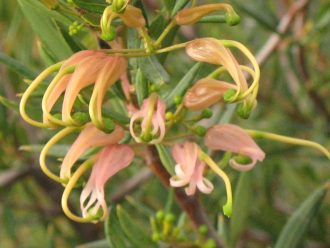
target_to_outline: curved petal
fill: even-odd
[[[235,159],[230,159],[229,164],[232,168],[236,169],[236,170],[244,172],[244,171],[248,171],[254,168],[257,162],[257,160],[253,160],[251,163],[247,164],[241,164],[236,162]]]
[[[236,89],[236,86],[228,83],[210,78],[203,78],[196,82],[196,84],[188,90],[184,98],[184,105],[189,109],[194,111],[201,110],[210,106],[222,100],[223,96],[227,90],[232,89]]]
[[[127,5],[125,12],[122,14],[120,16],[122,20],[128,27],[135,28],[140,28],[146,25],[146,23],[141,10],[138,8],[131,5]]]

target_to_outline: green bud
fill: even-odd
[[[163,210],[159,210],[158,212],[157,210],[156,216],[155,216],[157,221],[161,222],[164,218],[165,216],[165,214]]]
[[[204,236],[208,233],[208,229],[206,225],[202,225],[198,228],[198,232],[202,235]]]
[[[90,119],[89,114],[88,114],[84,112],[77,112],[73,114],[73,119],[78,122],[78,123],[82,125],[85,124],[90,121]]]
[[[152,84],[149,88],[149,93],[158,92],[159,90],[159,86],[155,84]]]
[[[228,25],[233,26],[234,26],[240,23],[240,16],[239,16],[235,13],[230,13],[229,15],[229,13],[225,15],[225,20]]]
[[[114,40],[114,39],[116,35],[116,30],[115,28],[111,26],[109,29],[110,30],[102,30],[101,38],[105,41],[110,41]]]
[[[237,115],[244,119],[248,119],[255,105],[256,104],[248,104],[245,102],[241,103],[237,106],[237,107],[236,111]]]
[[[157,241],[161,240],[161,235],[158,233],[153,233],[152,235],[152,239],[153,241]]]
[[[115,128],[115,124],[112,119],[108,118],[103,118],[104,127],[103,131],[107,133],[111,133]]]
[[[98,209],[96,214],[93,213],[94,209],[94,207],[90,207],[92,208],[88,209],[88,215],[91,216],[96,219],[100,219],[102,217],[103,213],[102,209],[100,208]]]
[[[204,137],[207,131],[207,130],[208,129],[203,126],[196,126],[198,127],[194,128],[193,132],[197,135],[201,137]]]
[[[216,248],[216,244],[214,240],[212,239],[208,239],[206,243],[201,247],[204,248]]]
[[[208,119],[212,117],[213,113],[213,111],[211,109],[207,108],[203,110],[202,113],[203,118],[204,118]]]
[[[172,112],[167,112],[165,116],[166,120],[168,120],[168,121],[173,119],[174,115]]]
[[[67,0],[67,3],[72,4],[73,2],[73,0]]]
[[[223,97],[223,98],[225,102],[229,102],[233,100],[232,99],[235,95],[237,93],[236,90],[232,89],[230,89],[226,91]]]
[[[151,133],[145,133],[141,135],[140,138],[141,138],[143,142],[149,143],[153,138],[153,137]]]
[[[175,97],[174,98],[174,102],[176,105],[180,105],[182,103],[183,99],[183,97],[181,96],[177,96]]]
[[[175,216],[171,213],[169,213],[165,215],[165,217],[164,221],[168,223],[173,223],[175,219]]]

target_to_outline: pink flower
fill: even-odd
[[[62,120],[65,122],[71,122],[71,112],[75,101],[78,95],[82,89],[90,85],[96,83],[92,94],[93,100],[90,104],[97,109],[92,109],[98,112],[96,114],[98,118],[100,118],[101,106],[104,96],[108,88],[115,83],[126,70],[127,68],[127,60],[124,58],[116,55],[112,56],[106,54],[98,51],[95,55],[88,58],[82,61],[77,65],[75,70],[69,82],[65,92],[62,108]]]
[[[92,121],[96,126],[102,125],[102,105],[104,97],[108,88],[112,86],[120,77],[126,73],[127,67],[127,59],[118,55],[109,55],[100,51],[87,51],[89,50],[76,53],[64,62],[57,75],[51,83],[46,92],[43,99],[44,122],[48,122],[48,115],[60,96],[64,93],[64,99],[62,105],[62,119],[65,124],[74,124],[71,114],[75,101],[80,91],[90,85],[95,84],[90,103],[90,113]],[[64,74],[63,73],[72,67],[72,70]]]
[[[133,137],[138,143],[147,142],[154,144],[158,143],[162,141],[165,135],[165,115],[166,107],[165,103],[160,100],[159,96],[152,94],[148,99],[144,100],[141,109],[135,112],[132,116],[130,122],[130,132]],[[134,126],[139,119],[141,122],[141,131],[140,135],[137,135]]]
[[[80,204],[83,215],[83,217],[87,217],[89,214],[97,215],[98,211],[101,207],[103,211],[103,220],[107,214],[107,207],[104,195],[104,187],[107,181],[113,176],[121,170],[127,167],[131,163],[134,158],[134,153],[132,149],[127,145],[117,145],[110,145],[105,148],[101,151],[95,164],[92,169],[92,171],[88,181],[83,190],[80,197]],[[90,213],[88,211],[92,206],[93,208],[92,212]],[[85,201],[89,198],[88,202]]]
[[[199,38],[201,39],[196,39],[190,42],[186,47],[186,53],[193,59],[197,61],[204,62],[217,65],[222,65],[228,72],[234,81],[237,86],[237,91],[245,91],[248,89],[248,85],[239,64],[229,49],[226,48],[221,42],[216,39],[212,38]]]
[[[68,74],[70,75],[64,75],[56,84],[53,89],[48,89],[51,90],[47,98],[44,98],[45,104],[45,108],[47,112],[50,112],[53,107],[61,95],[65,90],[67,87],[70,80],[71,80],[72,74]],[[91,56],[95,55],[96,52],[91,50],[86,50],[78,52],[77,53],[73,55],[63,63],[58,73],[60,73],[72,66],[74,66],[78,64],[85,59],[86,59]],[[43,118],[44,122],[48,122],[47,116],[44,113]]]
[[[265,158],[265,154],[248,134],[241,128],[235,125],[229,124],[221,124],[213,127],[208,130],[205,136],[204,141],[209,148],[213,150],[219,150],[231,152],[240,154],[248,157],[253,161],[248,164],[240,164],[232,158],[230,161],[230,165],[235,169],[242,171],[247,171],[253,168],[257,161],[261,161]]]
[[[185,190],[187,195],[191,195],[195,194],[196,187],[202,192],[208,194],[213,190],[213,186],[211,182],[207,179],[203,177],[204,167],[205,169],[205,163],[198,159],[199,148],[197,144],[190,142],[186,142],[182,145],[175,145],[172,151],[172,155],[177,164],[175,166],[175,171],[176,175],[170,178],[170,185],[173,187],[182,187],[188,185],[188,186]]]
[[[88,123],[84,128],[70,148],[63,160],[61,167],[60,176],[62,178],[70,178],[71,174],[71,169],[79,158],[86,151],[91,148],[114,144],[118,143],[124,136],[124,130],[120,126],[116,126],[113,132],[109,134],[105,133],[98,129],[92,124]]]

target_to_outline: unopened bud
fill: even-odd
[[[204,118],[208,119],[212,117],[213,113],[213,111],[211,109],[207,108],[203,110],[201,114],[203,118]]]
[[[203,126],[197,126],[193,131],[195,134],[201,137],[204,137],[207,131],[207,129]]]
[[[235,89],[230,89],[225,92],[223,97],[225,102],[229,102],[233,100],[233,98],[236,94],[237,93]]]
[[[225,20],[228,25],[233,26],[234,26],[240,23],[240,16],[239,16],[235,13],[227,13],[225,16]]]
[[[208,231],[208,227],[206,225],[201,225],[198,229],[198,231],[201,235],[205,236],[206,235]]]
[[[165,215],[164,211],[160,210],[158,212],[157,210],[156,216],[156,220],[160,222],[164,219]]]
[[[73,114],[73,119],[81,125],[85,124],[90,121],[90,118],[88,114],[84,112],[77,112]]]
[[[167,112],[165,115],[166,120],[169,121],[173,119],[174,115],[172,112]]]
[[[115,128],[115,123],[109,118],[103,118],[103,120],[104,126],[103,131],[107,133],[111,133]]]
[[[171,213],[169,213],[165,215],[165,217],[164,221],[168,223],[173,223],[175,219],[175,216]]]
[[[183,97],[181,96],[177,96],[174,98],[174,102],[176,105],[180,105],[182,103],[183,99]]]

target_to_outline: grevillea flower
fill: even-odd
[[[208,63],[223,66],[228,72],[234,81],[237,86],[237,92],[245,91],[249,88],[245,78],[242,70],[239,64],[229,49],[228,49],[219,41],[213,38],[200,38],[202,39],[197,39],[190,42],[186,47],[186,53],[194,60]]]
[[[189,109],[194,111],[201,110],[210,106],[218,102],[223,99],[224,94],[230,89],[236,89],[235,85],[231,84],[225,82],[210,78],[203,78],[196,82],[187,92],[184,98],[184,105]]]
[[[170,178],[170,185],[173,187],[182,187],[188,185],[188,186],[185,190],[188,195],[193,195],[197,188],[202,192],[208,194],[213,190],[213,184],[207,179],[203,175],[205,163],[198,158],[199,148],[197,144],[190,142],[186,142],[181,145],[178,144],[174,146],[172,151],[172,155],[177,164],[175,166],[175,171],[176,175]]]
[[[83,217],[87,217],[90,215],[94,216],[98,214],[99,209],[102,208],[103,214],[102,220],[104,220],[107,214],[107,207],[104,195],[104,187],[106,182],[113,176],[121,170],[127,167],[131,163],[134,158],[134,153],[132,149],[127,145],[110,145],[104,148],[100,153],[97,160],[92,169],[92,171],[88,181],[83,190],[80,197],[80,204],[83,216]],[[92,208],[91,212],[88,211]]]
[[[72,73],[68,74],[70,73],[67,74],[62,76],[62,78],[55,82],[54,87],[49,88],[48,90],[49,92],[48,97],[44,97],[43,102],[45,110],[44,114],[43,115],[43,120],[45,123],[49,121],[47,118],[47,115],[45,115],[45,111],[49,113],[61,95],[65,90],[67,88],[68,84],[72,77]],[[67,70],[72,66],[74,66],[78,64],[85,59],[96,54],[96,51],[89,50],[85,50],[83,51],[77,52],[77,53],[73,55],[63,63],[58,73],[59,74],[66,71]]]
[[[239,17],[234,10],[231,5],[227,4],[219,3],[217,4],[207,4],[190,8],[189,8],[179,11],[175,17],[175,20],[178,25],[190,25],[195,23],[198,22],[201,18],[210,13],[221,10],[225,10],[227,13],[225,17],[225,21],[230,25],[234,25],[238,23],[239,23],[240,19]]]
[[[259,147],[251,137],[241,128],[235,125],[229,124],[221,124],[213,127],[208,130],[205,136],[204,141],[209,148],[213,150],[219,150],[231,152],[246,156],[250,158],[252,162],[248,164],[239,164],[235,159],[231,159],[229,164],[235,169],[242,171],[247,171],[253,168],[257,161],[261,161],[265,158],[265,154]]]
[[[112,85],[126,72],[127,66],[127,61],[124,57],[117,55],[108,55],[105,53],[97,51],[83,51],[74,55],[65,62],[63,64],[58,74],[61,78],[55,77],[48,88],[44,96],[43,101],[44,121],[47,121],[50,111],[62,93],[65,92],[62,107],[62,122],[71,124],[75,123],[71,116],[72,109],[75,101],[78,95],[82,89],[94,83],[95,85],[90,103],[90,113],[92,121],[98,127],[102,122],[102,103],[107,90]],[[66,74],[61,76],[61,72],[69,68],[73,69]]]
[[[158,143],[162,141],[165,135],[165,116],[166,106],[164,102],[163,103],[157,94],[153,94],[147,99],[145,99],[140,110],[136,111],[132,116],[130,122],[130,132],[133,137],[138,143],[147,142],[154,144]],[[135,123],[136,125],[139,120],[141,124],[141,130],[140,135],[136,134],[135,127]]]
[[[91,148],[104,146],[113,144],[117,144],[124,136],[124,131],[122,127],[116,126],[113,132],[109,134],[105,133],[98,129],[92,124],[88,122],[84,128],[70,148],[63,160],[61,167],[60,174],[60,178],[65,179],[70,178],[71,174],[71,169],[75,163],[84,152]]]

